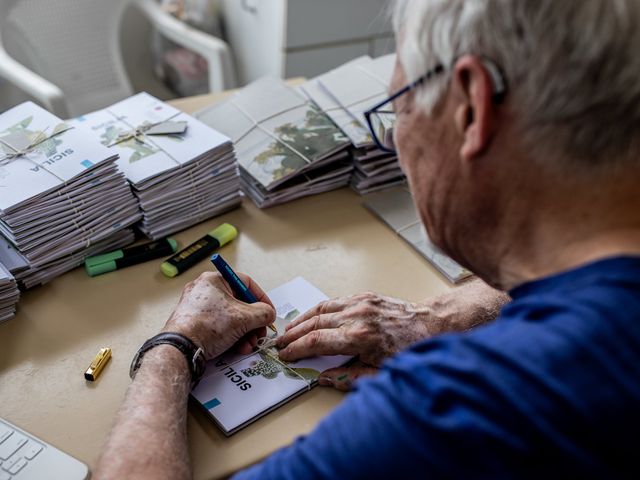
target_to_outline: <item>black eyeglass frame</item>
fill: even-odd
[[[386,152],[397,154],[397,150],[386,147],[383,142],[379,139],[375,131],[371,120],[371,116],[378,113],[395,114],[395,111],[383,110],[379,110],[384,106],[392,102],[401,96],[421,85],[431,78],[444,72],[445,68],[442,64],[438,64],[420,77],[394,93],[384,100],[378,103],[365,112],[364,115],[373,140],[379,149]],[[494,86],[494,91],[492,98],[495,103],[501,103],[506,95],[507,87],[504,74],[496,64],[486,58],[483,62],[491,75]]]

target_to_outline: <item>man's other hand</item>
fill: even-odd
[[[366,293],[347,297],[328,300],[320,303],[290,323],[278,341],[281,359],[287,361],[319,355],[349,355],[358,356],[361,361],[371,366],[379,366],[383,360],[405,348],[416,341],[429,336],[428,324],[429,310],[422,305],[371,293]]]
[[[319,379],[320,385],[331,385],[341,390],[349,390],[355,378],[372,373],[386,359],[418,341],[443,333],[464,331],[494,319],[504,304],[510,300],[508,295],[492,288],[480,280],[473,280],[464,285],[419,303],[413,303],[372,293],[334,299],[322,302],[299,317],[288,325],[285,332],[278,340],[280,359],[287,361],[294,361],[302,358],[320,355],[356,355],[360,362],[350,367],[343,367],[323,372]]]

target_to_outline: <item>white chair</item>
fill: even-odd
[[[83,114],[108,105],[131,95],[133,91],[123,65],[119,41],[119,29],[123,13],[130,2],[139,8],[157,31],[177,44],[196,52],[207,60],[209,72],[209,87],[212,92],[227,89],[236,85],[229,47],[224,41],[190,27],[162,10],[154,0],[0,0],[0,76],[37,100],[61,118]]]

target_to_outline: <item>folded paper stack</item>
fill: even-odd
[[[0,263],[3,263],[14,277],[20,288],[27,289],[46,283],[62,274],[83,264],[86,258],[107,251],[120,249],[134,242],[136,237],[132,228],[127,228],[118,231],[106,238],[78,251],[60,258],[38,267],[30,267],[28,261],[17,251],[0,235]]]
[[[104,109],[73,119],[71,123],[88,129],[94,142],[103,144],[113,155],[118,154],[117,164],[130,182],[143,214],[143,219],[139,226],[140,230],[152,239],[158,239],[230,210],[238,206],[241,200],[238,175],[233,147],[229,139],[196,119],[145,93],[140,93]]]
[[[4,265],[0,262],[0,323],[1,323],[10,319],[15,315],[16,305],[19,299],[19,291],[15,279]]]
[[[250,84],[223,102],[207,108],[195,114],[203,122],[224,133],[232,139],[236,147],[243,191],[260,207],[264,208],[305,196],[312,195],[348,185],[352,170],[352,164],[349,153],[350,141],[330,118],[312,102],[280,80],[268,76]]]
[[[63,122],[52,114],[29,101],[5,112],[0,117],[0,232],[28,262],[27,272],[44,269],[51,264],[106,240],[141,219],[138,205],[125,178],[116,165],[117,153],[91,140],[86,131]]]
[[[376,59],[366,56],[360,57],[303,84],[300,89],[324,111],[342,130],[349,138],[354,146],[353,159],[355,170],[351,183],[352,188],[361,195],[404,183],[405,179],[397,161],[397,156],[381,150],[375,145],[370,134],[364,112],[387,97],[396,55],[387,55]]]
[[[4,237],[0,234],[0,263],[4,265],[7,270],[14,276],[20,272],[31,269],[29,263],[23,255]]]

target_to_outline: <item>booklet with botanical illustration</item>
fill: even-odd
[[[388,90],[395,60],[395,55],[391,54],[374,59],[364,57],[348,63],[317,77],[316,81],[337,104],[351,114],[365,129],[367,125],[364,113],[368,109],[386,98],[389,94]]]
[[[316,357],[293,362],[283,362],[279,360],[277,349],[272,347],[247,355],[227,353],[208,362],[205,374],[198,385],[191,393],[192,397],[208,414],[226,435],[231,435],[251,423],[313,387],[322,371],[343,365],[352,358],[347,356],[334,356]],[[278,333],[282,334],[286,325],[301,314],[328,297],[303,278],[298,277],[267,293],[275,306],[277,315],[276,326]],[[270,332],[273,337],[277,334]]]
[[[70,121],[72,125],[77,125],[87,129],[95,142],[103,145],[118,156],[117,165],[128,179],[139,202],[144,217],[139,227],[150,238],[157,239],[229,210],[239,205],[241,199],[238,175],[233,147],[228,137],[166,103],[146,93],[142,92],[101,110],[81,116]]]
[[[28,203],[36,200],[42,195],[64,185],[71,180],[86,173],[102,163],[112,161],[117,157],[115,153],[87,138],[86,132],[74,128],[49,112],[31,102],[26,102],[0,114],[0,184],[2,188],[0,199],[0,213],[8,214]]]
[[[322,109],[342,131],[349,139],[354,146],[359,147],[369,147],[373,146],[373,141],[367,127],[360,122],[331,95],[319,82],[318,78],[308,81],[299,87],[299,90]]]
[[[411,192],[406,188],[398,188],[378,193],[367,196],[364,206],[378,217],[425,258],[451,282],[456,283],[467,278],[473,274],[443,253],[430,241],[415,209]]]
[[[259,207],[266,207],[295,198],[348,185],[351,171],[351,162],[344,162],[350,141],[319,107],[279,79],[264,77],[243,88],[224,102],[210,106],[195,114],[199,119],[229,136],[234,143],[240,167],[243,189]],[[321,168],[324,174],[331,166],[340,171],[340,178],[331,177],[327,183],[320,180],[323,176],[315,174]],[[314,181],[314,188],[306,188],[311,181]]]
[[[356,148],[353,154],[354,173],[351,180],[351,187],[361,195],[402,183],[406,180],[400,168],[395,154],[380,150],[373,141],[364,113],[376,104],[388,97],[391,77],[396,55],[387,55],[373,59],[368,56],[359,57],[313,79],[300,86],[300,90],[320,107],[342,130],[349,138]],[[392,114],[386,114],[385,119],[390,122],[395,118]],[[384,110],[392,109],[392,105],[387,105]]]
[[[0,233],[12,247],[3,249],[8,265],[19,283],[24,286],[18,277],[27,275],[36,270],[59,274],[73,266],[67,261],[70,255],[75,259],[84,250],[115,237],[120,238],[123,230],[138,221],[141,216],[138,205],[125,178],[116,165],[117,153],[95,141],[84,127],[66,122],[31,102],[26,102],[0,114]],[[53,263],[57,266],[55,270],[47,268]]]

